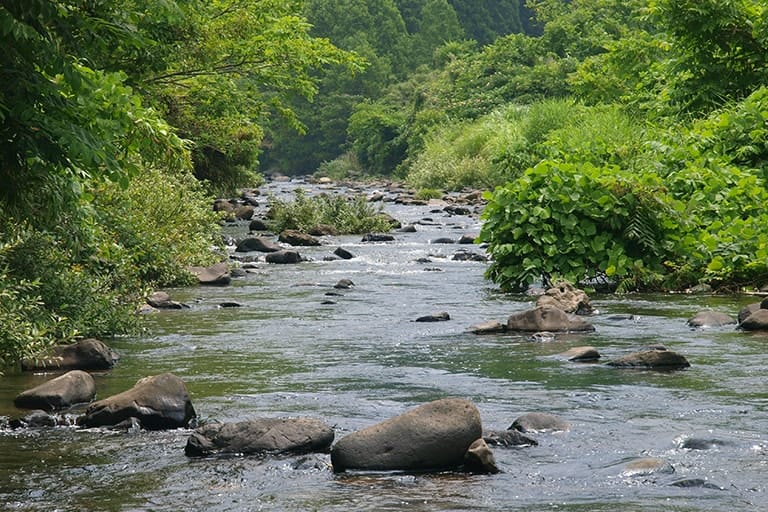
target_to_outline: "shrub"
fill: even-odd
[[[334,195],[322,194],[314,197],[308,196],[303,189],[296,189],[293,201],[285,201],[273,197],[270,204],[269,227],[276,232],[280,232],[286,229],[293,229],[305,232],[320,224],[333,225],[340,234],[355,234],[371,232],[385,232],[390,230],[391,226],[388,219],[381,215],[381,210],[377,209],[362,196],[357,196],[350,198],[340,195]]]
[[[745,286],[759,286],[768,281],[768,215],[762,207],[768,200],[764,181],[756,173],[711,159],[704,164],[693,162],[668,172],[662,177],[652,172],[630,172],[614,166],[598,167],[590,163],[564,163],[545,161],[530,169],[520,178],[487,194],[489,203],[484,213],[485,223],[478,240],[488,242],[493,262],[488,270],[488,277],[506,289],[518,290],[541,278],[560,277],[575,282],[591,279],[609,279],[622,290],[679,289],[702,283],[721,289],[737,290]]]
[[[211,198],[204,193],[201,185],[187,172],[162,172],[156,169],[145,169],[126,190],[111,184],[101,188],[96,196],[96,208],[100,223],[103,227],[105,243],[99,247],[108,261],[115,261],[118,257],[115,251],[122,252],[120,258],[142,282],[160,287],[192,283],[191,276],[184,268],[188,266],[209,264],[221,259],[214,248],[218,216],[211,209]]]
[[[589,163],[572,164],[544,161],[527,171],[518,179],[485,195],[489,201],[483,215],[485,222],[478,241],[488,242],[493,261],[486,275],[505,289],[521,290],[534,281],[558,277],[575,283],[591,278],[606,278],[625,281],[624,287],[647,287],[656,285],[664,268],[663,263],[669,259],[680,224],[673,202],[664,194],[661,181],[652,177],[642,178],[622,171],[616,167],[597,167]]]

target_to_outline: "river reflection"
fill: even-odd
[[[126,433],[65,427],[0,432],[0,510],[58,510],[318,510],[502,511],[513,510],[613,511],[618,510],[726,511],[768,509],[768,454],[765,376],[768,372],[768,335],[746,334],[728,328],[693,331],[684,322],[695,313],[708,307],[735,315],[750,297],[668,296],[594,296],[596,332],[537,343],[516,335],[468,335],[467,326],[490,319],[505,320],[510,313],[532,307],[533,298],[499,294],[483,277],[484,263],[451,261],[459,246],[428,243],[435,238],[479,231],[477,218],[447,215],[435,206],[404,206],[387,203],[386,210],[405,224],[431,217],[413,233],[395,233],[395,243],[362,243],[359,236],[325,237],[323,246],[300,251],[314,260],[289,267],[263,264],[228,287],[169,290],[174,299],[192,305],[188,310],[163,312],[147,318],[147,335],[106,340],[123,356],[115,370],[96,375],[99,398],[128,389],[141,377],[170,371],[185,379],[200,417],[234,422],[258,416],[312,416],[334,426],[339,437],[430,400],[456,395],[476,402],[486,428],[505,429],[523,412],[540,411],[560,415],[572,425],[569,433],[535,434],[539,446],[519,449],[493,449],[502,474],[486,476],[455,474],[332,474],[328,455],[280,458],[237,457],[191,460],[182,453],[188,431]],[[607,359],[660,343],[685,355],[693,366],[678,372],[627,371],[564,361],[555,355],[577,345],[594,345]],[[1,378],[0,416],[20,416],[11,399],[49,376],[17,374]],[[674,473],[631,475],[622,471],[622,463],[642,457],[661,458],[672,466]],[[417,317],[443,311],[450,313],[450,322],[414,323]],[[353,260],[323,261],[339,245],[357,255]],[[685,439],[715,440],[706,449],[686,448]],[[356,285],[350,290],[333,290],[333,285],[344,277]],[[295,184],[271,184],[276,193],[288,192]],[[218,308],[223,301],[239,301],[241,308]],[[230,228],[232,234],[245,234],[243,226]],[[618,321],[611,315],[633,315]]]

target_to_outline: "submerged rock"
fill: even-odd
[[[95,397],[96,389],[93,377],[85,371],[79,370],[73,370],[62,375],[21,393],[14,400],[14,406],[23,409],[40,409],[45,411],[70,407],[75,404],[89,402]]]
[[[395,240],[394,236],[388,234],[376,233],[368,233],[363,236],[361,242],[386,242]]]
[[[220,453],[232,453],[249,454],[270,453],[277,454],[292,453],[297,454],[313,452],[328,452],[334,438],[334,432],[332,428],[319,420],[308,418],[285,419],[273,418],[259,418],[235,423],[212,423],[199,428],[189,436],[185,449],[185,454],[190,457],[205,456]]]
[[[93,403],[88,407],[77,423],[86,427],[94,427],[116,425],[132,417],[137,418],[145,429],[155,430],[187,427],[196,414],[184,382],[178,377],[169,373],[141,378],[132,389]]]
[[[61,345],[53,347],[47,354],[41,357],[22,361],[22,369],[26,371],[53,370],[88,370],[95,371],[111,369],[119,359],[119,356],[100,340],[89,338],[70,345]]]
[[[538,432],[555,432],[560,431],[562,432],[570,430],[570,425],[564,420],[558,416],[548,413],[534,412],[524,414],[516,419],[509,428],[525,433]]]
[[[654,457],[644,457],[642,458],[634,459],[628,462],[621,464],[621,476],[628,477],[648,476],[658,474],[671,474],[675,472],[674,467],[665,459]]]
[[[473,333],[481,335],[484,334],[493,334],[502,333],[506,331],[506,325],[500,322],[495,320],[484,322],[469,327],[468,330]]]
[[[450,398],[431,402],[410,410],[400,415],[348,435],[337,442],[331,450],[331,459],[334,471],[339,472],[351,469],[364,470],[395,470],[418,471],[458,468],[463,465],[466,452],[473,442],[481,437],[482,429],[479,411],[472,403],[464,399]]]
[[[437,322],[446,321],[450,320],[450,316],[448,312],[441,312],[432,314],[419,317],[414,321],[418,322]]]
[[[579,362],[590,362],[598,360],[601,356],[597,350],[591,346],[582,346],[578,347],[574,347],[560,354],[560,356],[565,358],[570,361]]]
[[[338,281],[334,286],[335,289],[350,289],[354,287],[354,282],[347,278],[343,278]]]
[[[724,488],[715,484],[709,482],[703,478],[684,478],[686,479],[677,480],[668,484],[671,486],[683,488],[699,488],[719,490],[725,490]]]

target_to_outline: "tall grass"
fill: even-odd
[[[358,234],[370,232],[388,232],[391,228],[389,219],[382,215],[380,208],[376,208],[362,196],[356,196],[352,198],[340,195],[321,194],[316,196],[310,196],[302,189],[295,189],[293,201],[287,201],[277,198],[272,198],[270,204],[269,227],[277,233],[287,229],[293,229],[306,232],[319,225],[331,225],[341,234]]]
[[[512,105],[473,121],[443,126],[432,132],[428,138],[423,151],[415,159],[407,175],[407,183],[416,188],[443,188],[455,190],[465,187],[492,188],[517,178],[527,169],[546,159],[565,162],[588,162],[599,166],[613,164],[630,170],[642,165],[649,135],[646,127],[637,123],[618,106],[588,107],[568,99],[550,99],[528,106]]]

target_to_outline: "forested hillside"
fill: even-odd
[[[768,284],[768,215],[765,211],[768,144],[768,10],[762,0],[549,0],[507,1],[393,0],[94,0],[1,0],[0,5],[0,148],[0,366],[54,341],[85,335],[124,332],[134,325],[133,307],[148,288],[188,282],[185,266],[216,261],[217,219],[210,210],[211,195],[259,184],[260,173],[319,173],[336,177],[390,176],[429,192],[475,187],[489,190],[482,239],[494,259],[487,276],[506,289],[521,289],[541,278],[587,279],[621,291],[682,289],[702,285],[729,292]]]

